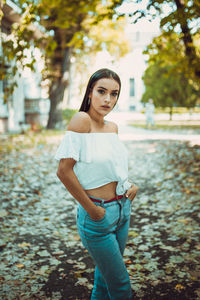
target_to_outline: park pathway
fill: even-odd
[[[33,134],[10,137],[1,136],[0,161],[0,190],[1,194],[0,221],[0,248],[1,252],[0,277],[0,300],[29,300],[36,299],[69,300],[88,300],[92,288],[94,267],[86,250],[83,248],[76,230],[76,203],[56,177],[57,162],[53,158],[57,147],[64,133],[56,134]],[[127,128],[125,124],[120,124],[120,137],[126,145],[129,153],[129,167],[130,179],[141,188],[132,205],[131,220],[128,243],[125,251],[124,260],[127,266],[131,281],[135,300],[187,300],[200,299],[200,231],[199,226],[200,216],[199,185],[200,149],[197,135],[192,134],[178,134],[173,138],[169,132]]]

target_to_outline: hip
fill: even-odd
[[[112,231],[117,229],[119,227],[126,222],[129,222],[131,210],[131,200],[130,200],[124,196],[118,200],[115,200],[111,202],[107,202],[106,200],[98,198],[94,198],[93,200],[95,204],[95,205],[104,207],[105,209],[105,213],[104,217],[98,220],[93,220],[87,212],[80,204],[78,205],[77,214],[77,224],[79,228],[83,230],[87,235],[87,232],[91,233],[93,231],[106,234],[108,231]],[[97,200],[98,202],[94,201]]]

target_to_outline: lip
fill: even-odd
[[[110,106],[103,105],[102,107],[101,105],[102,108],[107,110],[110,109]]]

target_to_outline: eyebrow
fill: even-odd
[[[97,87],[99,88],[103,88],[101,89],[107,90],[107,89],[101,86]],[[118,88],[117,90],[112,90],[112,92],[119,92]]]

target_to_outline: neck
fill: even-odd
[[[90,117],[93,121],[94,122],[100,127],[104,125],[105,124],[104,117],[105,116],[100,115],[94,111],[90,111],[89,109],[88,113],[90,116]]]

